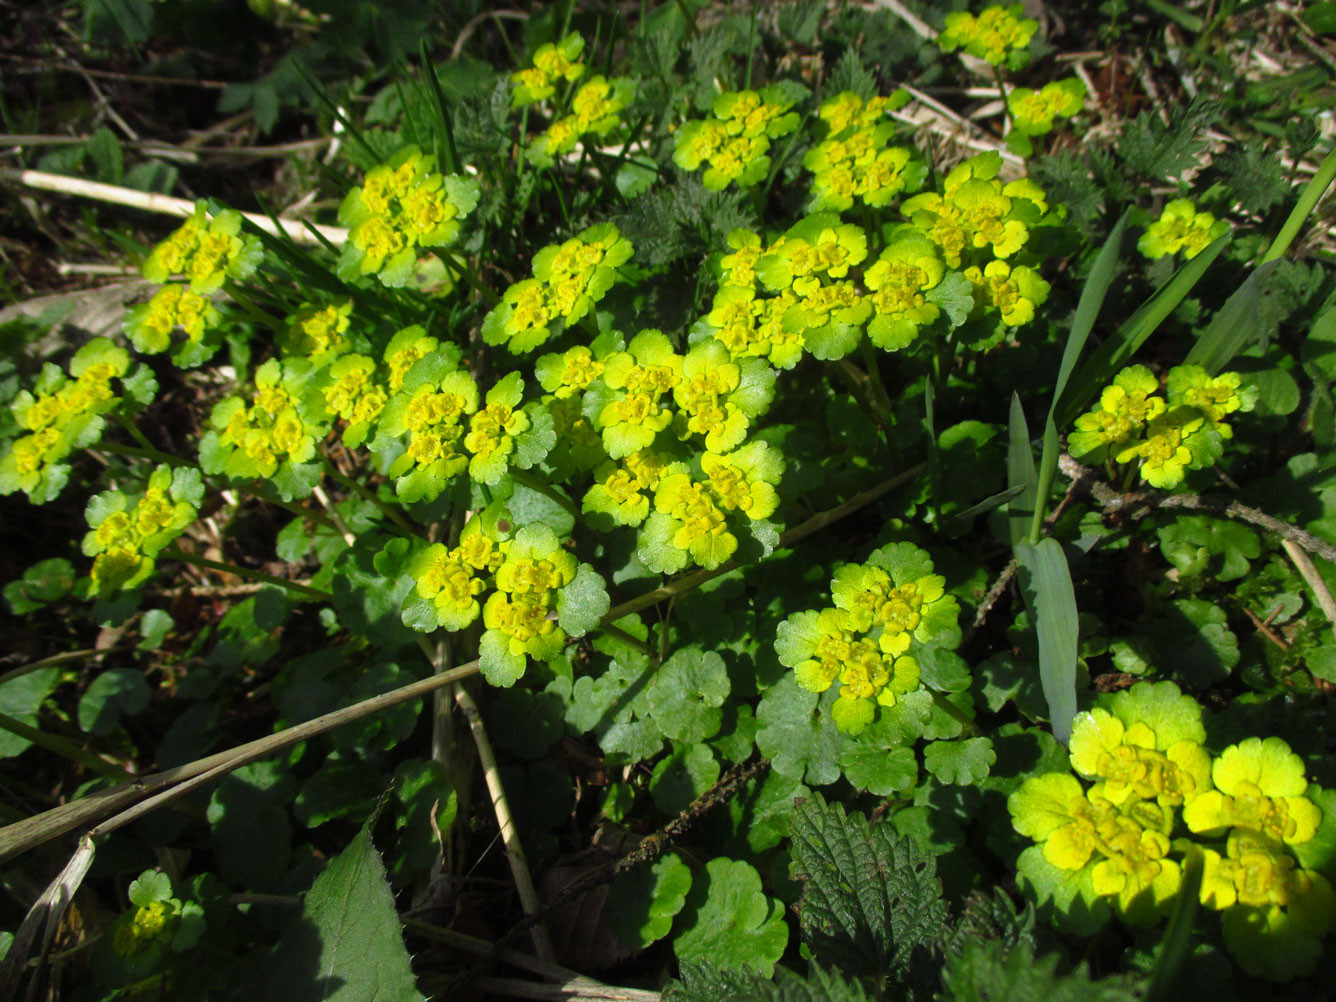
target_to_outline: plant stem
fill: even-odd
[[[976,736],[981,733],[977,723],[954,704],[942,693],[937,690],[925,686],[933,699],[935,706],[961,724],[967,733]]]
[[[144,448],[128,446],[106,441],[101,441],[90,447],[129,457],[147,459],[179,468],[189,468],[196,465],[188,461],[153,448],[149,446]]]
[[[243,578],[270,584],[290,590],[314,599],[325,601],[332,600],[333,595],[329,592],[293,581],[231,564],[207,559],[180,550],[174,547],[168,547],[160,552],[158,556],[168,559],[177,560],[203,568],[230,573]]]
[[[38,729],[0,712],[0,730],[7,731],[55,754],[104,776],[118,780],[130,779],[132,774],[123,768],[63,738]]]
[[[322,453],[321,460],[328,475],[342,486],[352,491],[373,504],[400,529],[411,536],[416,536],[417,532],[404,516],[385,503],[379,496],[364,485],[341,473],[327,456]]]
[[[143,449],[153,453],[157,451],[136,424],[123,414],[114,410],[113,415],[118,424],[128,432]]]
[[[860,345],[872,392],[874,410],[880,414],[884,438],[894,466],[897,470],[904,464],[894,437],[894,421],[893,406],[881,375],[875,347],[865,335]]]

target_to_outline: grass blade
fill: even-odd
[[[1039,645],[1040,680],[1049,711],[1053,735],[1065,745],[1069,740],[1076,708],[1076,665],[1078,649],[1078,625],[1077,610],[1069,567],[1062,546],[1053,538],[1046,538],[1035,544],[1023,542],[1015,547],[1022,594],[1036,627]]]
[[[1260,329],[1258,311],[1264,285],[1278,266],[1278,261],[1270,260],[1256,268],[1222,306],[1184,360],[1186,364],[1200,365],[1212,375],[1219,373],[1257,334]]]
[[[1314,210],[1318,201],[1336,177],[1336,149],[1333,149],[1328,155],[1303,190],[1298,201],[1283,225],[1275,240],[1262,259],[1263,264],[1277,259],[1286,252],[1300,229]]]
[[[1199,896],[1204,866],[1204,858],[1201,850],[1194,845],[1186,857],[1182,882],[1170,921],[1163,938],[1160,952],[1155,964],[1144,1002],[1164,1002],[1177,996],[1174,990],[1183,963],[1189,952],[1194,921],[1200,904]]]
[[[1229,235],[1222,235],[1185,265],[1160,289],[1153,295],[1104,343],[1076,373],[1067,392],[1063,395],[1055,420],[1056,426],[1067,427],[1093,397],[1130,359],[1135,352],[1192,290],[1229,241]]]
[[[1008,506],[1008,526],[1011,545],[1015,546],[1027,538],[1036,507],[1037,489],[1037,477],[1032,446],[1022,405],[1018,394],[1013,392],[1010,405],[1007,465],[1007,482],[1010,489],[1020,488],[1018,495]]]
[[[460,163],[453,132],[453,125],[449,105],[441,87],[435,68],[431,60],[426,40],[422,39],[420,49],[420,55],[423,67],[437,105],[441,130],[449,160],[448,172],[454,173],[460,171]]]
[[[1015,485],[997,493],[993,494],[965,510],[952,514],[941,523],[941,529],[945,534],[962,526],[971,519],[988,512],[1005,504],[1021,495],[1025,489],[1025,485]]]
[[[1084,285],[1065,347],[1046,420],[1029,538],[1033,543],[1039,539],[1049,491],[1055,476],[1059,451],[1056,416],[1069,380],[1096,320],[1117,271],[1129,217],[1126,211],[1118,220],[1098,255]]]

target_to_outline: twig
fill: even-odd
[[[1181,509],[1218,515],[1251,524],[1291,541],[1308,552],[1336,565],[1336,547],[1314,535],[1249,506],[1233,501],[1226,502],[1195,494],[1159,494],[1148,492],[1131,492],[1123,495],[1107,484],[1095,479],[1093,469],[1082,465],[1065,453],[1058,460],[1063,473],[1081,485],[1107,513],[1119,513],[1133,519],[1142,517],[1155,509]]]
[[[970,627],[962,639],[963,647],[983,625],[991,609],[1006,590],[1017,571],[1018,565],[1016,560],[1012,559],[1004,568],[991,587],[987,591],[976,612]]]
[[[174,793],[183,782],[224,765],[232,769],[328,731],[408,701],[423,697],[479,672],[479,661],[475,659],[458,667],[324,715],[267,736],[160,773],[148,775],[132,782],[109,788],[0,828],[0,864],[16,855],[170,787]],[[925,467],[920,464],[830,510],[818,514],[780,536],[780,546],[788,546],[862,508],[919,475]],[[731,563],[715,571],[703,571],[612,608],[600,623],[611,623],[635,611],[697,587],[735,566]]]
[[[555,963],[555,952],[546,930],[540,923],[540,904],[499,774],[499,769],[477,705],[462,684],[456,683],[453,687],[454,697],[470,726],[515,884],[524,913],[535,920],[531,930],[531,935],[537,956],[543,961]],[[420,643],[429,660],[433,660],[431,650],[424,637],[420,639]]]
[[[1300,574],[1314,593],[1317,603],[1333,626],[1333,632],[1336,633],[1336,602],[1322,577],[1310,558],[1298,544],[1288,539],[1282,539],[1282,546]]]
[[[451,49],[450,60],[454,60],[458,58],[468,40],[480,24],[488,18],[499,19],[509,18],[519,20],[529,20],[529,14],[525,12],[508,9],[504,10],[491,10],[480,13],[468,21],[460,31]]]
[[[194,213],[194,201],[35,170],[0,169],[0,177],[32,188],[77,196],[183,218]],[[242,216],[262,230],[273,235],[282,235],[298,243],[318,243],[317,237],[306,229],[307,222],[292,220],[279,220],[277,224],[266,215],[242,212]],[[348,231],[342,227],[322,226],[315,227],[330,243],[341,244],[347,240]]]
[[[498,997],[544,1000],[567,1000],[571,1002],[657,1002],[661,999],[660,993],[647,990],[608,986],[588,978],[577,976],[569,981],[559,984],[543,984],[510,978],[480,977],[473,981],[474,986]]]
[[[86,649],[67,652],[43,658],[9,670],[0,675],[0,686],[14,679],[38,670],[86,658],[90,659],[98,659],[120,648],[114,646],[102,649]]]
[[[561,888],[542,909],[539,917],[548,914],[563,902],[609,880],[641,863],[652,861],[714,807],[730,799],[751,779],[769,767],[770,763],[767,759],[757,759],[747,763],[740,763],[730,768],[711,788],[700,795],[676,817],[658,830],[642,839],[635,850],[605,867],[591,869]],[[498,949],[538,920],[533,917],[525,917],[498,940]]]
[[[356,542],[356,536],[349,528],[322,487],[317,484],[311,492],[327,511],[335,527],[349,547],[353,547]]]
[[[1268,622],[1263,620],[1250,608],[1243,606],[1243,610],[1259,632],[1274,644],[1282,649],[1288,649],[1290,644],[1276,633],[1270,626]]]

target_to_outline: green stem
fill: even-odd
[[[603,632],[618,639],[652,657],[657,653],[652,646],[619,627],[609,623],[601,623],[599,627]]]
[[[579,507],[571,500],[555,489],[552,485],[528,472],[511,469],[508,475],[516,482],[524,485],[542,494],[562,507],[578,519],[582,513]]]
[[[255,322],[272,330],[282,332],[283,324],[276,318],[262,310],[252,302],[247,294],[242,292],[235,282],[228,282],[227,287],[227,293],[243,310]]]
[[[936,706],[963,726],[966,732],[973,736],[977,736],[981,733],[977,723],[954,704],[942,693],[932,688],[928,688]]]
[[[1286,220],[1275,240],[1261,260],[1263,264],[1278,258],[1286,252],[1300,229],[1312,213],[1318,201],[1336,177],[1336,149],[1333,149],[1324,160],[1313,177],[1305,187],[1294,209]]]
[[[122,445],[106,441],[101,441],[90,447],[123,456],[146,459],[180,468],[189,468],[197,465],[184,459],[174,456],[151,447],[142,448]]]
[[[411,536],[419,535],[411,524],[398,512],[388,505],[374,492],[364,485],[341,473],[328,458],[322,454],[321,459],[327,474],[338,483],[373,504],[400,529]]]
[[[114,411],[113,415],[118,424],[128,432],[142,448],[151,452],[157,451],[135,423],[126,416],[118,411]]]
[[[993,66],[993,70],[1003,108],[1004,124],[1009,128],[1014,128],[1014,122],[1012,118],[1007,100],[1006,90],[1001,71],[999,66]]]
[[[895,469],[903,467],[903,460],[894,437],[894,419],[893,406],[880,372],[879,360],[875,348],[865,335],[860,346],[866,368],[872,393],[874,411],[880,414],[883,435]]]
[[[207,559],[180,550],[174,547],[168,547],[160,552],[159,556],[165,559],[177,560],[203,568],[230,573],[246,579],[278,586],[317,600],[330,601],[334,597],[330,592],[286,579],[227,563]]]
[[[123,768],[63,738],[42,731],[0,712],[0,728],[27,740],[44,749],[111,779],[123,780],[132,778],[132,774]]]
[[[499,302],[499,298],[490,289],[486,287],[477,271],[468,265],[468,263],[455,254],[443,255],[442,260],[449,263],[475,292],[486,301],[489,306],[494,306]]]

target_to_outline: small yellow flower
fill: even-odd
[[[1246,830],[1289,845],[1305,842],[1313,838],[1322,819],[1321,809],[1304,795],[1308,787],[1302,760],[1278,736],[1265,739],[1251,738],[1226,748],[1213,764],[1212,777],[1216,789],[1202,794],[1184,808],[1184,820],[1193,832],[1215,836],[1231,829]]]
[[[1187,259],[1195,257],[1213,241],[1229,231],[1229,223],[1216,219],[1211,213],[1197,211],[1192,200],[1184,198],[1174,200],[1166,204],[1160,217],[1149,225],[1138,241],[1138,248],[1145,257],[1154,259],[1183,251]]]

